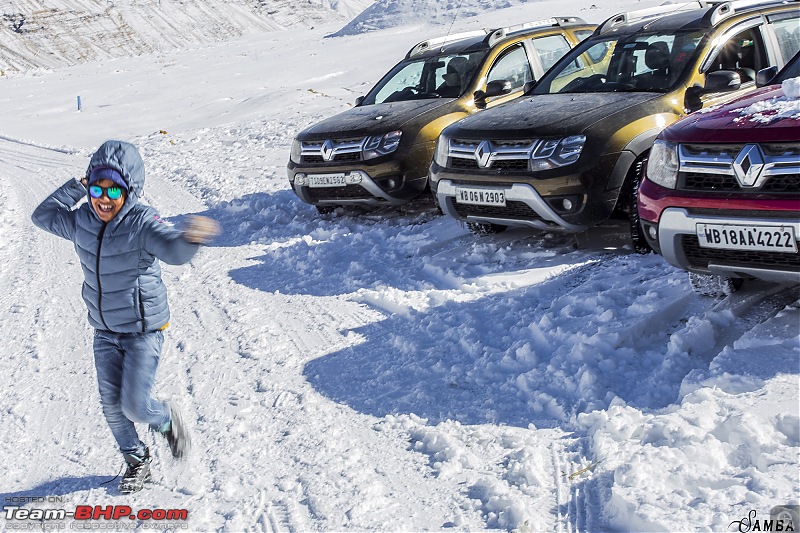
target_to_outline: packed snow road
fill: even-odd
[[[4,348],[0,369],[8,379],[0,419],[10,445],[0,449],[4,499],[55,495],[73,506],[123,504],[142,509],[188,509],[191,530],[299,531],[356,529],[408,531],[448,528],[583,531],[665,525],[653,505],[675,488],[653,483],[665,465],[647,454],[655,445],[667,452],[665,461],[714,436],[716,469],[703,473],[702,486],[717,486],[727,499],[733,485],[720,485],[739,467],[754,479],[767,474],[779,482],[725,514],[714,491],[672,511],[677,524],[688,524],[710,510],[709,528],[746,515],[741,509],[770,507],[790,497],[798,442],[796,437],[798,292],[757,284],[720,302],[693,295],[684,275],[655,256],[637,256],[625,246],[624,225],[606,227],[578,237],[514,231],[481,240],[425,207],[357,217],[345,211],[321,218],[287,189],[280,162],[288,146],[280,122],[258,121],[239,127],[139,139],[148,170],[144,199],[177,224],[189,212],[212,216],[222,223],[225,233],[186,267],[164,267],[173,315],[158,376],[159,396],[177,399],[193,424],[195,451],[185,464],[172,461],[163,443],[146,436],[156,455],[155,482],[141,493],[121,498],[112,479],[122,465],[98,407],[88,327],[80,295],[81,271],[70,244],[35,230],[28,219],[33,208],[62,181],[82,174],[90,152],[52,149],[7,139],[0,140],[0,258]],[[764,465],[756,457],[760,444],[746,429],[725,421],[750,416],[734,398],[753,393],[770,413],[756,422],[781,436]],[[751,444],[752,459],[737,457],[725,448]],[[670,436],[687,421],[709,431]],[[709,421],[692,423],[685,411],[701,406]],[[673,473],[677,484],[698,473],[684,456],[685,473]]]

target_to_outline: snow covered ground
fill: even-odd
[[[284,173],[292,136],[304,126],[346,108],[421,37],[442,33],[442,27],[398,26],[346,37],[324,38],[342,24],[296,33],[276,32],[190,49],[0,77],[0,326],[4,343],[0,363],[6,384],[0,397],[0,501],[7,507],[75,509],[79,505],[126,505],[140,509],[187,509],[190,531],[483,531],[738,531],[736,521],[768,518],[773,506],[798,503],[800,451],[800,291],[753,282],[727,300],[709,300],[692,294],[686,276],[657,257],[632,254],[621,221],[575,236],[517,230],[478,239],[454,221],[436,216],[428,203],[356,216],[348,211],[320,217],[291,193]],[[158,375],[159,397],[177,400],[192,422],[195,450],[187,462],[173,462],[164,443],[143,432],[155,453],[155,483],[140,493],[122,497],[111,480],[123,466],[99,408],[78,261],[70,244],[36,230],[28,220],[34,207],[59,184],[82,173],[93,150],[108,137],[132,141],[141,149],[148,170],[144,199],[178,224],[187,213],[203,214],[220,220],[225,233],[186,266],[163,268],[173,314]],[[454,30],[573,13],[595,23],[620,10],[657,4],[627,1],[590,10],[575,0],[514,6],[459,21]],[[154,521],[67,522],[67,527],[157,527]],[[7,518],[0,514],[3,531],[53,524]]]

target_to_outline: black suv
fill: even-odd
[[[462,120],[442,131],[430,172],[432,189],[443,212],[466,222],[475,233],[497,232],[511,225],[580,232],[609,218],[616,209],[631,217],[631,232],[637,251],[649,250],[637,220],[636,193],[651,146],[659,131],[683,116],[710,103],[723,102],[755,89],[755,71],[772,66],[782,67],[798,50],[800,15],[798,2],[738,0],[730,2],[698,2],[670,5],[617,15],[604,22],[596,31],[551,68],[522,99]]]
[[[299,199],[316,206],[320,212],[329,212],[338,206],[358,204],[377,205],[402,204],[420,195],[427,187],[427,176],[437,137],[443,128],[482,109],[496,106],[521,96],[527,83],[541,77],[547,69],[583,39],[591,35],[597,25],[589,25],[574,17],[555,17],[499,29],[474,31],[420,42],[409,51],[404,59],[390,70],[367,95],[358,99],[355,107],[316,124],[300,132],[294,141],[288,166],[288,178]]]

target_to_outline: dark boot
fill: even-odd
[[[132,493],[143,489],[145,482],[150,480],[151,476],[151,471],[150,467],[151,459],[149,454],[149,450],[146,446],[144,454],[140,455],[128,454],[123,454],[128,467],[119,485],[119,491],[122,493]]]
[[[177,459],[183,458],[189,453],[191,446],[191,439],[180,412],[174,404],[168,404],[170,415],[170,420],[165,429],[161,431],[169,444],[173,457]]]

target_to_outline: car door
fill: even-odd
[[[772,66],[782,66],[785,62],[783,49],[774,45],[776,40],[773,28],[765,24],[762,15],[738,23],[727,29],[721,34],[715,46],[710,49],[699,70],[706,75],[718,71],[732,71],[740,74],[741,84],[739,90],[731,91],[712,92],[702,97],[704,107],[723,101],[729,100],[755,88],[755,73],[764,68]],[[798,21],[798,16],[792,17],[795,26]],[[791,27],[792,19],[786,22],[787,27]],[[790,40],[783,48],[791,47]]]
[[[511,91],[505,94],[487,98],[487,107],[492,107],[516,98],[520,95],[526,83],[534,80],[533,69],[525,46],[521,40],[510,45],[499,54],[488,70],[486,77],[486,84],[496,81],[505,80],[511,82]]]

